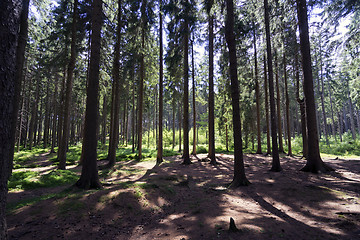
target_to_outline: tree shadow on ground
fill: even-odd
[[[272,159],[254,155],[245,158],[246,173],[252,185],[228,191],[224,186],[232,180],[233,161],[229,155],[218,155],[218,164],[214,166],[204,162],[194,160],[192,165],[188,166],[181,165],[182,160],[177,157],[170,157],[160,166],[154,165],[137,178],[129,180],[126,176],[119,176],[120,184],[111,184],[100,190],[81,191],[74,189],[64,193],[65,196],[54,197],[20,209],[8,216],[10,239],[178,239],[326,239],[351,239],[353,231],[338,225],[339,221],[327,213],[336,211],[338,205],[344,203],[344,199],[330,189],[335,186],[339,187],[344,179],[336,178],[327,181],[328,175],[314,175],[297,171],[304,162],[290,157],[281,159],[284,171],[280,173],[268,172]],[[241,231],[233,233],[227,231],[230,217],[234,218]],[[136,167],[136,162],[116,164],[117,169],[124,167]]]

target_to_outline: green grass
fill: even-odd
[[[30,171],[22,171],[14,172],[10,178],[8,182],[8,186],[9,190],[26,190],[45,187],[53,187],[68,184],[74,183],[79,177],[77,174],[69,170],[54,170],[46,174],[40,175],[40,172]]]

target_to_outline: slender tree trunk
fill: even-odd
[[[163,109],[163,31],[162,27],[163,23],[162,8],[162,3],[160,3],[159,20],[159,26],[160,24],[159,31],[159,42],[160,46],[159,51],[159,63],[160,67],[159,72],[159,119],[158,123],[159,133],[157,150],[157,159],[156,163],[159,164],[163,161]]]
[[[197,140],[196,136],[197,136],[196,115],[196,94],[195,87],[196,89],[195,76],[195,72],[194,53],[194,48],[193,44],[194,40],[193,38],[192,45],[192,86],[193,104],[193,148],[192,155],[196,155],[196,150]]]
[[[141,53],[140,66],[139,90],[138,107],[138,122],[137,126],[138,134],[138,159],[142,159],[142,144],[143,118],[143,94],[144,90],[145,70],[145,63],[144,59],[145,57],[143,52]],[[142,1],[141,10],[141,20],[142,24],[141,37],[142,50],[145,51],[145,36],[146,18],[145,14],[146,8],[146,1],[144,0]]]
[[[61,88],[60,93],[60,101],[58,107],[59,111],[58,124],[58,130],[57,128],[58,137],[57,142],[59,147],[62,138],[62,134],[64,114],[64,110],[63,105],[64,107],[65,90],[66,86],[65,87],[66,81],[66,66],[65,66],[63,71],[63,75]],[[66,56],[67,54],[67,46],[66,44],[65,51]],[[59,150],[58,152],[58,159],[59,157]]]
[[[321,90],[320,94],[321,100],[322,111],[324,127],[324,132],[327,145],[329,145],[328,133],[327,118],[325,109],[324,98],[324,87],[323,70],[322,55],[322,51],[321,44],[320,42],[320,71],[321,77],[320,75],[321,85]]]
[[[271,123],[272,148],[272,160],[273,158],[271,171],[280,171],[282,170],[280,165],[279,152],[277,141],[277,131],[275,103],[274,95],[273,74],[272,56],[270,36],[270,26],[269,11],[268,0],[264,0],[265,16],[266,41],[267,49],[267,56],[269,84],[270,107]]]
[[[172,104],[173,105],[172,112],[172,121],[173,119],[172,126],[173,141],[173,145],[172,149],[174,150],[176,141],[175,138],[175,130],[176,132],[175,127],[175,104],[176,106],[175,102],[175,98],[173,95]]]
[[[190,33],[188,20],[186,19],[185,18],[184,25],[184,52],[183,59],[184,63],[183,68],[183,79],[184,83],[183,102],[184,111],[183,116],[183,135],[184,133],[183,142],[183,164],[187,165],[192,163],[191,162],[189,154],[189,98],[188,100],[189,92],[189,66],[188,62],[189,36]]]
[[[237,71],[236,43],[235,39],[234,28],[234,11],[233,0],[226,0],[226,11],[227,13],[225,27],[225,36],[229,51],[229,64],[230,62],[229,72],[231,83],[232,106],[233,110],[233,122],[234,144],[234,175],[232,183],[231,182],[230,187],[235,188],[239,186],[244,186],[249,185],[250,182],[246,178],[243,159],[242,143],[241,124],[240,114],[239,97],[239,85]]]
[[[36,86],[35,96],[35,100],[32,105],[31,116],[30,126],[29,133],[29,150],[31,150],[34,143],[34,141],[36,134],[37,127],[36,122],[37,124],[38,105],[39,95],[40,82],[38,79]]]
[[[336,131],[335,121],[334,116],[333,106],[332,99],[332,94],[331,90],[330,83],[328,83],[328,87],[330,102],[331,111],[332,125],[332,135],[334,136],[335,140],[335,142],[337,142]]]
[[[46,148],[47,148],[49,141],[50,122],[50,93],[49,89],[50,81],[48,81],[46,91],[45,108],[44,125],[44,132],[43,147]]]
[[[270,133],[269,114],[269,109],[268,84],[268,80],[267,75],[268,77],[266,56],[264,53],[264,82],[265,100],[265,107],[266,123],[267,141],[267,150],[266,155],[272,154],[271,153],[271,146]]]
[[[78,1],[74,0],[73,11],[72,27],[71,46],[71,53],[68,67],[67,72],[66,91],[65,95],[64,114],[64,119],[62,133],[62,137],[59,146],[58,154],[59,164],[58,169],[66,169],[66,159],[67,145],[69,140],[70,128],[70,115],[71,103],[72,93],[73,77],[73,73],[75,66],[76,57],[77,53],[76,54],[77,28],[77,21],[78,15],[77,11]]]
[[[116,40],[114,54],[114,59],[112,72],[113,76],[113,90],[114,95],[112,99],[112,120],[111,118],[112,124],[112,128],[110,131],[110,135],[108,153],[108,162],[105,168],[110,168],[114,166],[116,161],[116,152],[118,144],[119,134],[119,120],[120,90],[120,58],[121,24],[121,11],[122,13],[121,4],[121,0],[118,0],[118,15],[117,20],[118,22],[117,27]]]
[[[97,146],[96,129],[98,118],[98,108],[99,76],[100,60],[101,38],[102,12],[102,0],[93,0],[92,5],[92,24],[91,28],[92,32],[89,76],[88,80],[86,106],[85,119],[83,147],[83,165],[80,179],[76,182],[76,186],[83,189],[96,188],[100,188],[101,186],[98,175],[97,160]]]
[[[57,107],[58,105],[56,99],[57,99],[58,85],[58,75],[56,74],[54,75],[56,76],[55,83],[53,97],[52,101],[54,112],[53,110],[52,128],[52,135],[51,148],[50,153],[55,153],[55,149],[54,149],[56,144],[57,134],[55,133],[57,133],[56,129],[57,125],[58,107]]]
[[[307,159],[308,153],[307,133],[306,120],[306,111],[305,102],[304,98],[300,99],[300,93],[299,95],[300,89],[300,78],[299,67],[298,56],[299,55],[295,54],[295,69],[296,89],[296,99],[299,105],[301,118],[301,125],[302,139],[303,153],[303,157]]]
[[[260,99],[260,95],[258,77],[258,66],[257,57],[256,38],[256,34],[254,30],[254,43],[253,41],[254,47],[254,54],[255,74],[255,85],[256,105],[256,112],[257,122],[256,120],[257,126],[256,124],[257,130],[257,149],[256,153],[259,154],[263,153],[262,152],[261,143],[261,135],[260,116],[260,104],[261,106]]]
[[[355,140],[356,140],[356,131],[355,126],[354,115],[354,111],[352,101],[349,93],[348,97],[349,95],[349,105],[350,121],[351,127],[352,139]]]
[[[317,129],[317,124],[315,104],[313,82],[311,60],[310,47],[308,25],[308,20],[307,11],[306,0],[297,0],[297,5],[298,21],[300,36],[300,46],[302,57],[302,63],[304,79],[304,89],[306,108],[307,123],[308,135],[308,156],[306,165],[302,169],[302,171],[317,173],[320,172],[325,172],[333,170],[333,169],[325,164],[322,160],[320,156],[319,145],[319,141]]]
[[[339,134],[340,142],[342,142],[342,133],[343,129],[342,118],[340,111],[338,113],[338,122]]]
[[[283,142],[282,135],[283,137],[282,126],[281,107],[281,99],[279,83],[279,70],[277,57],[277,53],[275,53],[275,72],[276,92],[277,97],[276,100],[277,120],[279,145],[279,153],[284,153]]]
[[[102,139],[101,141],[104,146],[106,142],[106,131],[107,109],[107,98],[106,94],[104,94],[103,99],[103,106],[102,123]]]
[[[132,130],[131,128],[132,134],[132,153],[136,152],[135,151],[135,124],[136,120],[135,111],[135,78],[135,72],[134,74],[135,68],[133,67],[132,75],[133,81],[132,101],[132,119],[131,124]]]
[[[287,75],[286,63],[285,46],[284,48],[283,58],[284,76],[285,93],[286,109],[286,117],[287,135],[288,151],[288,155],[291,156],[292,156],[291,140],[290,123],[290,106],[288,90]]]
[[[181,135],[182,127],[182,105],[180,102],[180,108],[178,113],[179,118],[178,122],[179,120],[179,152],[183,151],[182,150],[182,133]]]
[[[209,14],[209,101],[208,99],[209,103],[208,102],[209,108],[209,150],[210,164],[216,164],[215,151],[215,138],[214,117],[214,79],[213,81],[214,75],[214,59],[213,55],[214,47],[213,41],[214,41],[213,25],[214,18],[212,14]]]

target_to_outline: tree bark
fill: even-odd
[[[157,152],[157,159],[156,163],[159,164],[163,161],[163,109],[163,26],[162,28],[163,23],[162,8],[162,4],[160,1],[159,22],[159,45],[160,43],[159,52],[159,63],[160,67],[159,72],[159,115],[158,126],[159,130]]]
[[[0,160],[0,239],[7,239],[6,209],[7,195],[7,185],[8,179],[11,174],[14,150],[17,113],[19,95],[21,83],[17,77],[17,71],[22,70],[22,66],[17,65],[20,56],[18,55],[21,51],[17,47],[19,31],[19,26],[20,18],[24,15],[24,11],[21,11],[22,5],[20,1],[6,0],[1,1],[0,16],[0,94]]]
[[[184,111],[183,116],[183,150],[183,160],[182,164],[188,165],[192,163],[191,162],[189,154],[189,98],[188,100],[189,92],[189,66],[188,62],[189,36],[189,24],[187,19],[185,19],[184,24],[184,52],[183,59],[184,63],[183,68],[183,79],[184,83],[183,102]]]
[[[275,69],[276,73],[275,74],[276,92],[277,98],[276,96],[276,101],[277,119],[278,132],[279,148],[279,153],[284,153],[283,143],[282,136],[283,138],[282,126],[281,107],[281,99],[279,83],[279,69],[278,64],[277,53],[275,53]]]
[[[143,94],[144,90],[145,70],[145,63],[144,59],[145,57],[143,52],[141,53],[140,66],[139,90],[138,107],[138,122],[137,126],[138,134],[137,132],[138,137],[137,142],[138,140],[138,159],[140,160],[142,157],[142,142],[143,120]],[[142,50],[145,51],[145,36],[146,18],[145,14],[146,8],[146,1],[144,0],[142,1],[141,10],[141,20],[142,24],[141,37]]]
[[[306,109],[308,137],[308,156],[306,165],[301,169],[303,171],[316,173],[321,172],[327,172],[333,170],[333,169],[325,164],[322,160],[320,156],[319,145],[319,141],[317,129],[317,124],[315,104],[311,60],[310,47],[308,25],[308,20],[307,11],[306,0],[297,0],[297,7],[298,21],[300,36],[300,46],[302,58],[302,63],[304,79],[304,83],[303,85],[305,97]]]
[[[241,121],[240,117],[239,94],[239,85],[237,71],[236,43],[235,39],[234,28],[234,11],[233,0],[226,0],[226,11],[227,13],[225,27],[225,36],[229,51],[229,72],[231,83],[232,109],[233,107],[233,124],[234,146],[234,175],[233,180],[230,185],[231,188],[235,188],[239,186],[245,186],[250,184],[245,175],[242,146]]]
[[[85,116],[84,136],[83,145],[83,165],[80,179],[76,182],[76,186],[83,189],[96,188],[100,188],[101,186],[98,175],[97,160],[97,146],[96,129],[98,118],[98,102],[99,80],[100,57],[101,41],[102,11],[102,0],[93,0],[92,5],[92,24],[91,28],[92,32],[90,61],[89,70],[89,75],[87,89],[86,109]]]
[[[355,140],[356,140],[356,131],[355,126],[354,115],[354,111],[352,101],[350,96],[350,92],[349,94],[349,105],[350,121],[351,127],[352,139]]]
[[[284,76],[285,97],[286,107],[286,119],[287,135],[288,151],[288,155],[291,156],[292,156],[291,140],[290,123],[290,106],[288,90],[287,74],[286,63],[285,47],[284,46],[283,58]]]
[[[265,107],[266,123],[267,141],[267,150],[266,155],[272,154],[271,153],[271,146],[270,133],[269,114],[269,106],[268,87],[268,78],[267,65],[266,56],[264,53],[264,82],[265,100]]]
[[[209,152],[210,164],[216,164],[215,151],[215,138],[214,117],[214,82],[213,77],[214,79],[214,58],[213,54],[214,48],[214,42],[213,44],[214,38],[213,23],[214,19],[213,15],[209,12],[209,98],[208,100],[209,110]]]
[[[257,149],[256,153],[259,154],[263,153],[262,152],[261,141],[261,135],[260,116],[260,104],[261,106],[260,99],[260,95],[258,77],[258,66],[257,57],[256,38],[256,34],[254,29],[254,42],[253,40],[254,48],[254,54],[255,74],[255,85],[256,105],[256,117],[257,117],[256,121],[257,125],[256,124],[257,130]]]
[[[114,54],[114,59],[112,72],[113,76],[113,92],[114,96],[113,96],[111,105],[112,105],[111,112],[112,110],[112,117],[111,121],[112,121],[110,132],[109,146],[108,151],[108,162],[105,168],[110,168],[114,166],[116,161],[116,152],[118,144],[119,134],[119,120],[120,90],[120,58],[121,24],[121,0],[118,0],[118,10],[116,40]]]
[[[195,72],[194,53],[194,48],[193,44],[194,40],[193,38],[192,45],[192,83],[193,87],[192,91],[193,97],[193,134],[193,148],[192,155],[196,155],[196,150],[197,140],[196,136],[197,136],[196,115],[196,94],[195,87],[196,89],[195,76]]]
[[[280,165],[279,152],[277,140],[277,131],[276,116],[275,103],[274,94],[273,75],[272,54],[270,36],[270,26],[269,11],[268,0],[264,0],[265,18],[266,41],[267,49],[267,56],[269,85],[270,108],[271,122],[271,126],[272,148],[272,166],[271,171],[275,171],[277,172],[282,170]]]
[[[62,136],[61,140],[59,144],[58,154],[59,164],[58,169],[66,169],[66,159],[67,145],[69,140],[70,128],[70,116],[71,102],[72,94],[73,76],[73,72],[75,67],[76,55],[77,28],[78,8],[77,10],[78,0],[74,0],[73,11],[72,27],[71,42],[71,53],[67,73],[66,89],[65,98],[64,110],[63,114],[64,118],[63,123]]]

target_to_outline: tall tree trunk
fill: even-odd
[[[56,144],[57,134],[56,128],[57,124],[58,109],[58,105],[56,99],[57,99],[58,85],[58,74],[55,74],[56,78],[55,79],[55,83],[53,97],[52,101],[54,112],[53,110],[52,128],[52,135],[51,148],[50,153],[55,153],[55,151],[54,149]]]
[[[120,91],[120,58],[121,24],[121,0],[118,0],[118,10],[116,40],[114,54],[114,59],[112,72],[113,76],[113,86],[114,92],[113,90],[114,95],[112,99],[112,120],[111,118],[112,124],[112,129],[110,129],[110,135],[108,153],[108,162],[105,167],[109,168],[114,166],[116,161],[116,150],[118,145],[119,133],[119,115],[120,95],[119,97]]]
[[[276,91],[276,96],[277,94],[276,100],[277,120],[279,145],[279,150],[277,150],[281,153],[284,153],[283,142],[282,135],[283,137],[282,126],[281,107],[281,99],[279,83],[279,70],[277,57],[277,53],[275,53],[275,73]]]
[[[78,5],[78,1],[74,0],[73,11],[72,27],[71,44],[71,53],[67,73],[66,91],[65,95],[64,114],[64,119],[62,132],[62,136],[61,140],[59,144],[58,156],[59,164],[58,169],[66,169],[66,159],[67,145],[69,140],[70,128],[70,114],[72,93],[73,77],[73,73],[75,66],[76,57],[77,53],[76,52],[77,30],[77,25],[78,11],[77,7]]]
[[[60,93],[60,99],[58,107],[59,111],[58,124],[58,130],[57,128],[58,137],[57,142],[59,147],[62,137],[63,130],[62,132],[63,127],[64,113],[64,107],[63,109],[65,99],[66,77],[66,63],[64,67],[63,74],[62,83]],[[65,47],[65,55],[67,55],[67,44]],[[58,159],[59,157],[59,150],[58,152]]]
[[[187,19],[185,19],[184,24],[184,52],[183,59],[184,63],[183,68],[183,79],[184,83],[183,102],[184,111],[183,116],[183,150],[183,161],[182,163],[186,165],[191,164],[191,162],[189,154],[189,98],[188,100],[189,92],[189,66],[188,62],[189,36],[190,33],[189,28],[189,24]]]
[[[135,151],[135,124],[136,120],[135,111],[135,79],[135,75],[134,70],[135,72],[135,67],[133,67],[132,72],[133,83],[132,98],[132,119],[131,124],[132,130],[131,128],[132,134],[132,153],[136,152]]]
[[[301,169],[303,171],[316,173],[321,172],[325,172],[333,170],[333,169],[325,164],[322,160],[320,156],[319,145],[319,141],[317,129],[317,124],[315,104],[313,82],[310,48],[308,25],[308,20],[307,11],[306,0],[297,0],[297,5],[298,21],[300,36],[300,46],[302,57],[302,63],[304,79],[304,83],[303,85],[305,97],[306,109],[307,122],[308,136],[308,153],[307,162],[305,166]]]
[[[351,127],[352,139],[355,140],[356,140],[356,131],[355,126],[354,115],[354,111],[352,101],[350,96],[350,92],[349,94],[349,105],[350,121]]]
[[[106,131],[107,109],[107,96],[108,95],[104,94],[103,99],[103,106],[102,123],[102,137],[101,141],[104,146],[106,142]]]
[[[16,62],[15,85],[15,93],[14,112],[14,116],[15,126],[16,126],[18,110],[19,106],[19,101],[15,100],[20,98],[21,86],[21,82],[24,77],[25,50],[27,42],[28,36],[28,20],[29,4],[30,0],[22,0],[22,10],[20,16],[20,28],[17,45],[16,52]],[[20,130],[21,133],[21,127],[22,123],[23,113],[21,113]],[[9,2],[5,2],[10,4],[14,4]],[[15,143],[15,139],[13,147],[14,149]],[[6,56],[5,53],[1,55]],[[18,20],[17,18],[13,20]],[[4,64],[0,66],[5,66]],[[19,138],[20,140],[20,133]],[[15,7],[18,8],[18,6]],[[2,15],[5,16],[7,15]],[[1,227],[0,230],[1,232]]]
[[[332,135],[333,135],[335,139],[335,143],[336,141],[337,143],[336,130],[334,115],[333,106],[332,99],[332,95],[330,83],[328,83],[328,87],[330,102],[331,111],[332,125]]]
[[[172,110],[172,131],[173,137],[172,135],[173,139],[173,145],[172,149],[174,150],[175,146],[175,141],[176,143],[175,136],[175,130],[176,132],[175,125],[175,121],[176,123],[175,116],[175,107],[176,105],[175,98],[173,95],[172,103],[172,107],[173,105]]]
[[[101,42],[102,9],[102,0],[93,0],[92,5],[92,23],[91,28],[92,32],[89,76],[88,80],[86,106],[85,119],[83,147],[83,165],[80,179],[76,182],[76,186],[83,189],[96,188],[100,188],[101,186],[98,175],[97,160],[97,146],[96,129],[98,118],[98,103],[99,81],[100,56]]]
[[[256,124],[257,130],[257,149],[256,153],[259,154],[263,153],[262,152],[261,143],[261,135],[260,116],[260,104],[261,106],[260,99],[260,95],[258,77],[258,66],[257,57],[256,38],[256,33],[254,29],[254,42],[253,40],[254,48],[254,54],[255,74],[255,85],[256,105],[256,112],[257,122],[256,120],[257,126]]]
[[[231,182],[230,187],[234,188],[240,186],[244,186],[249,185],[250,182],[246,179],[243,158],[242,144],[241,123],[240,115],[239,96],[239,85],[237,71],[236,43],[235,39],[234,28],[234,11],[233,0],[226,0],[226,9],[227,13],[225,27],[225,36],[229,51],[229,64],[230,62],[229,72],[231,83],[232,106],[233,110],[233,124],[234,146],[234,175],[232,183]]]
[[[178,114],[179,120],[178,119],[179,123],[179,152],[183,151],[182,150],[182,133],[181,135],[182,127],[182,105],[180,102],[180,106]]]
[[[276,115],[275,104],[274,93],[273,76],[272,53],[271,49],[270,32],[270,26],[269,11],[268,0],[264,0],[265,16],[266,41],[267,49],[268,76],[269,80],[269,87],[270,105],[271,125],[272,147],[272,166],[271,171],[280,171],[282,170],[280,164],[279,155],[279,151],[277,141],[277,132]]]
[[[338,113],[338,122],[339,134],[340,142],[342,142],[342,133],[343,129],[342,118],[340,111]]]
[[[159,164],[163,161],[163,109],[163,29],[162,27],[163,23],[162,8],[162,4],[160,1],[159,22],[159,42],[160,46],[159,51],[159,63],[160,67],[159,72],[159,116],[158,125],[159,131],[157,151],[157,159],[156,163]]]
[[[269,114],[269,106],[268,87],[268,78],[267,65],[266,56],[264,53],[264,82],[265,100],[265,106],[266,124],[267,142],[267,150],[266,155],[272,154],[271,153],[271,146],[270,133]]]
[[[306,119],[305,99],[304,98],[300,99],[300,78],[299,67],[298,56],[299,55],[295,54],[295,69],[296,89],[296,99],[299,105],[301,118],[301,127],[302,139],[303,157],[307,159],[308,153],[307,132]]]
[[[324,96],[324,87],[323,70],[322,55],[322,51],[321,42],[320,45],[320,71],[321,77],[320,75],[321,85],[321,90],[320,95],[321,99],[322,113],[323,116],[324,132],[327,145],[329,145],[328,133],[327,118],[325,109]]]
[[[284,77],[285,96],[286,106],[286,119],[287,135],[288,151],[288,155],[291,156],[292,156],[291,140],[290,123],[290,106],[288,90],[287,74],[286,63],[285,47],[284,46],[283,59]]]
[[[31,116],[30,126],[29,133],[29,150],[31,150],[33,145],[36,138],[37,124],[38,106],[39,95],[40,81],[41,80],[37,80],[35,95],[35,100],[32,105]]]
[[[210,12],[209,17],[209,97],[208,101],[209,109],[209,150],[210,164],[216,164],[215,151],[215,138],[214,117],[214,79],[213,81],[214,75],[214,59],[213,55],[214,47],[213,41],[214,41],[213,23],[214,19],[213,15]]]
[[[138,138],[138,159],[142,159],[142,143],[143,121],[143,94],[144,90],[145,70],[145,63],[144,58],[145,58],[144,54],[145,48],[145,37],[146,17],[145,13],[146,9],[146,0],[142,0],[141,11],[141,20],[142,24],[141,37],[141,42],[142,50],[140,60],[140,74],[139,83],[138,114],[138,122],[137,126],[138,134],[137,132]]]
[[[19,45],[23,39],[26,45],[26,36],[22,35],[23,31],[23,23],[27,21],[27,6],[23,3],[22,5],[19,1],[5,0],[1,2],[0,15],[0,94],[0,151],[0,235],[0,239],[7,240],[7,226],[5,217],[6,215],[7,187],[8,179],[11,174],[14,150],[16,123],[18,108],[18,103],[21,85],[21,78],[18,78],[19,72],[23,70],[23,65],[19,65],[22,52]],[[20,26],[20,35],[19,33],[19,22],[21,22]],[[20,10],[23,5],[23,11]],[[19,43],[18,38],[19,34]]]
[[[50,93],[49,89],[50,81],[48,81],[47,84],[46,96],[45,103],[45,108],[44,125],[44,132],[43,147],[46,148],[47,148],[49,141],[50,120]]]
[[[194,48],[193,44],[194,42],[194,38],[192,41],[192,86],[193,86],[192,90],[193,113],[193,148],[192,155],[196,155],[196,150],[197,140],[196,136],[197,136],[196,115],[196,94],[195,87],[196,89],[195,76],[195,72],[194,53]]]

